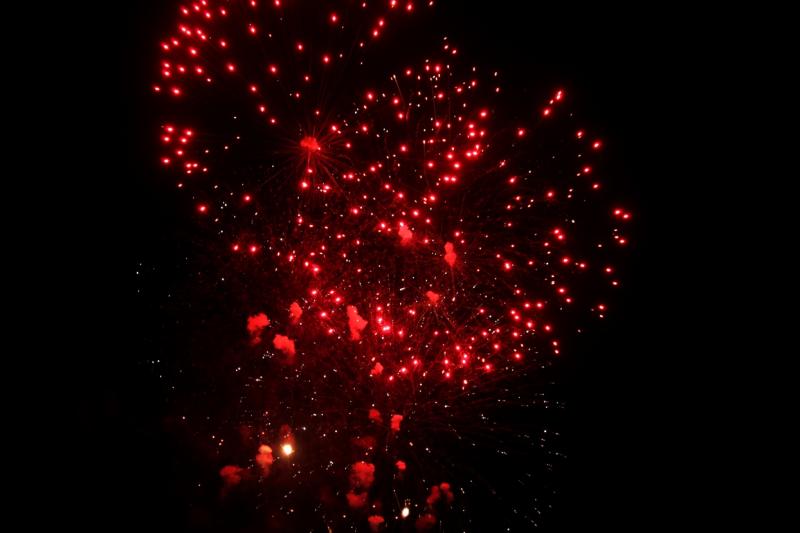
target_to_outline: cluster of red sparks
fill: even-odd
[[[567,93],[557,88],[532,112],[510,117],[499,107],[505,92],[498,73],[465,64],[460,50],[445,38],[430,58],[406,63],[372,80],[366,76],[382,66],[380,44],[395,25],[412,34],[416,12],[427,11],[434,2],[384,0],[349,4],[338,9],[278,0],[235,2],[200,0],[180,7],[176,33],[162,41],[159,79],[152,87],[163,103],[159,160],[193,201],[200,223],[210,228],[207,248],[221,274],[240,288],[231,292],[231,309],[243,310],[230,319],[241,323],[242,347],[253,361],[246,371],[260,392],[239,419],[254,431],[252,454],[220,460],[223,493],[249,483],[288,485],[277,470],[293,470],[292,479],[325,471],[333,494],[318,497],[327,521],[343,517],[376,531],[396,523],[413,523],[419,531],[436,527],[465,492],[444,472],[427,472],[415,444],[433,426],[458,430],[459,415],[446,419],[454,404],[461,410],[499,385],[525,388],[527,375],[559,355],[581,312],[604,318],[609,306],[599,295],[619,284],[612,258],[629,243],[625,228],[632,213],[605,200],[595,160],[604,143],[580,126],[565,108]]]

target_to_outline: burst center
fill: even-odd
[[[300,142],[300,146],[305,149],[309,152],[316,152],[320,150],[320,145],[316,138],[312,136],[305,136]]]

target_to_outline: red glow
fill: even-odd
[[[169,322],[199,333],[173,363],[156,367],[179,411],[196,420],[187,432],[222,479],[193,490],[224,507],[253,498],[275,528],[293,530],[292,516],[307,499],[332,530],[421,530],[460,521],[475,490],[459,486],[478,465],[459,465],[440,433],[478,442],[498,442],[498,452],[506,452],[492,403],[499,396],[510,403],[532,400],[531,387],[547,376],[542,372],[589,320],[598,320],[617,307],[611,295],[621,282],[614,267],[634,238],[631,210],[599,190],[614,174],[593,125],[579,121],[563,90],[551,88],[544,99],[505,98],[506,75],[459,53],[450,37],[415,58],[416,41],[429,42],[423,16],[433,2],[386,0],[281,7],[281,2],[250,0],[236,7],[217,0],[191,0],[158,43],[148,98],[158,101],[152,165],[175,181],[177,206],[193,229],[177,233],[192,241],[179,247],[182,279],[169,294]],[[198,403],[171,385],[190,386],[196,378]],[[236,313],[231,330],[217,331],[228,313]],[[435,476],[452,472],[453,489]],[[410,61],[397,70],[396,54]]]

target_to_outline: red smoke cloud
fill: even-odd
[[[288,356],[292,357],[296,354],[294,341],[286,336],[278,334],[274,338],[273,343],[275,348],[283,352]]]
[[[351,466],[349,478],[351,489],[346,495],[349,506],[353,509],[363,508],[366,505],[368,497],[368,491],[374,481],[375,465],[361,461],[355,463]]]
[[[350,477],[350,483],[352,488],[361,490],[365,490],[369,489],[374,481],[375,465],[361,461],[355,463],[351,466]]]
[[[222,468],[219,473],[224,483],[225,488],[232,487],[239,484],[242,480],[243,470],[242,468],[234,465],[227,465]]]
[[[440,298],[440,295],[430,290],[426,292],[427,299],[428,298],[430,302],[430,303],[435,304],[433,305],[437,304]]]
[[[376,443],[374,436],[367,435],[362,437],[354,437],[352,440],[353,444],[358,447],[369,450],[374,448]]]
[[[447,263],[452,267],[455,263],[457,255],[454,251],[454,247],[452,243],[446,242],[444,247],[445,253],[444,258]]]
[[[359,340],[361,337],[361,332],[367,327],[367,321],[360,316],[355,306],[349,305],[351,306],[347,306],[347,313],[350,332],[352,340]]]
[[[417,519],[416,523],[416,527],[417,531],[426,531],[430,530],[435,526],[437,521],[435,516],[431,514],[424,514]]]
[[[293,324],[298,322],[303,313],[303,311],[297,302],[293,302],[290,306],[289,310],[290,316],[291,321]]]
[[[454,498],[449,483],[445,482],[431,488],[431,492],[426,501],[429,506],[433,507],[438,501],[444,501],[447,505],[451,504]]]
[[[397,414],[393,414],[391,418],[391,430],[396,432],[400,430],[400,425],[404,417],[401,415]]]
[[[371,532],[375,532],[379,531],[381,527],[384,523],[384,518],[379,515],[373,515],[368,517],[368,521]]]
[[[258,450],[258,453],[256,457],[256,462],[261,468],[264,476],[269,475],[271,465],[274,463],[274,459],[271,447],[265,445],[261,445]]]
[[[352,491],[346,494],[347,501],[350,508],[354,509],[358,509],[362,508],[366,505],[368,496],[367,492],[356,493]]]
[[[375,422],[380,423],[382,422],[382,418],[380,413],[377,409],[371,408],[369,411],[369,418],[370,420]]]
[[[441,494],[440,490],[438,486],[432,486],[430,495],[429,495],[426,500],[427,505],[432,506],[436,504],[441,498]]]
[[[399,226],[398,233],[401,239],[401,244],[409,244],[413,237],[413,233],[403,222],[399,222]]]
[[[450,488],[450,484],[446,482],[440,483],[440,488],[445,499],[448,504],[452,503],[454,497],[452,493]]]
[[[270,323],[270,321],[265,313],[260,313],[248,317],[247,322],[247,330],[251,337],[251,344],[255,345],[261,343],[261,335],[263,331]]]
[[[376,376],[381,374],[384,368],[382,364],[380,363],[376,363],[372,370],[370,371],[370,375],[372,376]]]

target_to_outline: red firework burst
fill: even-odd
[[[350,521],[375,529],[413,521],[418,529],[429,529],[453,511],[465,489],[447,444],[436,435],[452,433],[469,443],[492,441],[498,425],[479,413],[491,402],[518,401],[589,313],[602,319],[607,313],[606,289],[617,286],[615,257],[628,243],[629,210],[610,203],[602,192],[601,140],[590,134],[568,110],[566,91],[556,88],[530,111],[503,108],[505,89],[498,73],[469,64],[457,46],[444,38],[427,58],[405,57],[406,47],[387,48],[384,39],[402,40],[434,2],[395,2],[301,6],[279,2],[225,2],[202,0],[181,7],[176,32],[161,42],[160,79],[152,87],[161,100],[160,161],[190,196],[207,231],[198,268],[223,281],[217,287],[229,320],[241,325],[241,343],[219,350],[222,359],[232,350],[248,354],[229,370],[240,385],[223,388],[238,404],[216,422],[215,436],[230,433],[231,424],[248,429],[238,453],[229,451],[222,457],[250,467],[219,464],[226,493],[241,484],[253,483],[272,496],[298,489],[315,495],[303,510],[315,509],[325,524]]]

